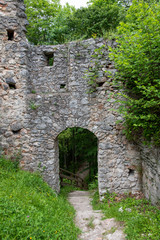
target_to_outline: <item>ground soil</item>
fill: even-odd
[[[90,202],[90,193],[87,191],[75,191],[71,193],[70,193],[68,198],[70,203],[72,204],[76,211],[76,215],[75,222],[82,232],[79,237],[78,239],[81,240],[125,240],[125,235],[123,232],[123,226],[112,218],[113,219],[104,219],[104,216],[101,211],[97,211],[93,210],[91,205]]]

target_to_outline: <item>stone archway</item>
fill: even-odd
[[[137,192],[140,188],[140,182],[138,176],[138,172],[135,167],[139,164],[139,152],[134,144],[128,142],[122,132],[122,125],[116,123],[123,118],[116,112],[110,109],[117,109],[117,105],[112,98],[108,99],[111,94],[118,91],[110,86],[112,80],[106,78],[104,69],[112,69],[114,72],[114,66],[110,65],[108,58],[108,51],[104,49],[103,58],[99,62],[106,68],[99,69],[99,77],[96,79],[97,83],[91,93],[86,72],[91,70],[94,65],[94,60],[92,56],[94,50],[106,43],[104,40],[90,39],[80,43],[74,42],[63,45],[53,46],[36,46],[32,47],[32,53],[30,60],[32,64],[29,89],[35,89],[36,94],[31,94],[27,96],[28,104],[33,103],[36,109],[28,109],[26,121],[27,129],[29,133],[28,141],[30,152],[31,163],[26,159],[25,166],[29,165],[35,171],[40,161],[45,168],[43,172],[44,178],[58,193],[60,189],[59,182],[59,168],[58,145],[57,137],[65,128],[78,127],[84,128],[94,133],[98,140],[98,182],[100,196],[107,191],[124,192]],[[54,53],[54,62],[53,66],[46,66],[46,54]],[[133,168],[134,171],[131,178],[129,170]],[[77,59],[77,51],[83,55]]]
[[[54,166],[57,166],[55,167],[57,168],[54,167],[54,174],[56,177],[55,176],[54,187],[55,185],[54,190],[55,188],[58,193],[60,191],[60,187],[59,170],[60,166],[59,159],[59,143],[58,139],[59,135],[67,129],[77,128],[78,129],[83,129],[90,133],[96,138],[97,144],[97,157],[96,155],[97,168],[98,170],[98,155],[99,147],[98,149],[99,144],[99,140],[95,133],[89,129],[88,130],[87,126],[82,126],[78,125],[78,127],[75,123],[75,125],[70,127],[70,126],[65,127],[67,128],[62,127],[61,130],[59,130],[58,134],[56,136],[53,141],[54,147]],[[56,170],[56,174],[55,172]],[[52,153],[52,150],[51,151]]]
[[[86,184],[94,180],[95,180],[95,177],[98,173],[98,140],[95,134],[87,129],[78,127],[74,127],[72,128],[68,128],[63,131],[58,135],[59,149],[59,164],[61,169],[69,171],[72,173],[77,175],[86,182]]]

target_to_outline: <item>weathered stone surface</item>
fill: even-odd
[[[14,122],[11,126],[11,131],[16,132],[22,129],[23,128],[23,124],[21,122],[18,121]]]
[[[9,85],[7,83],[3,83],[2,85],[2,89],[6,91],[9,89]]]
[[[151,146],[152,147],[149,147],[141,145],[141,149],[142,165],[141,173],[142,177],[142,181],[143,191],[146,197],[148,198],[155,204],[159,203],[160,199],[160,148]]]
[[[4,136],[7,138],[13,135],[14,134],[10,131],[6,131],[8,132],[5,132]]]
[[[16,83],[13,78],[9,77],[11,78],[6,78],[6,82],[8,85],[12,84],[10,85],[15,85]]]

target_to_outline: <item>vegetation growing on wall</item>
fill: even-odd
[[[117,83],[122,82],[122,88],[125,89],[124,96],[125,100],[121,102],[121,106],[120,110],[123,114],[125,118],[125,131],[128,137],[138,137],[142,135],[146,141],[154,141],[155,144],[160,144],[160,4],[150,0],[150,4],[143,1],[134,0],[132,5],[129,9],[126,18],[126,22],[121,22],[118,28],[118,34],[116,38],[118,45],[116,49],[111,49],[111,58],[115,61],[115,66],[118,70],[115,77]]]

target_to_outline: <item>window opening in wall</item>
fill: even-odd
[[[66,85],[67,84],[60,84],[60,89],[64,89]]]
[[[129,176],[133,176],[135,171],[133,169],[129,169]]]
[[[16,89],[16,84],[12,83],[8,83],[10,89]]]
[[[19,134],[21,130],[21,129],[17,130],[12,130],[13,134]]]
[[[45,54],[47,61],[47,66],[53,66],[54,58],[54,54],[52,53],[45,53]]]
[[[14,39],[14,30],[7,30],[8,40],[11,41]]]
[[[94,181],[98,185],[97,175],[98,171],[98,163],[97,159],[98,147],[98,139],[93,133],[86,129],[78,127],[74,127],[72,128],[68,128],[59,134],[58,138],[59,146],[59,152],[60,172],[61,186],[68,185],[75,185],[83,188],[85,186],[86,188],[88,184]]]
[[[104,83],[105,82],[100,82],[96,84],[99,86],[97,87],[102,87]]]

